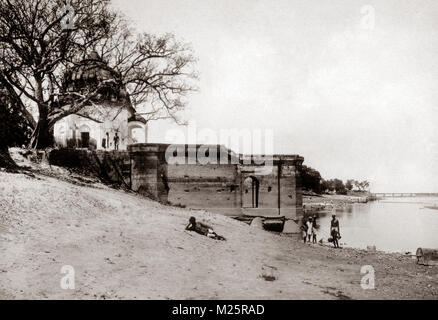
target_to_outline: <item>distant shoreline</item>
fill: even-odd
[[[314,194],[303,192],[303,207],[305,211],[307,210],[314,211],[327,210],[339,208],[342,208],[353,203],[366,203],[372,200],[370,193],[365,192],[361,193],[355,193],[348,195],[325,194],[323,195]]]

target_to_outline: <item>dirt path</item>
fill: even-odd
[[[295,239],[252,228],[245,224],[226,217],[203,211],[166,207],[136,195],[110,189],[100,185],[85,187],[38,175],[36,179],[26,175],[0,173],[0,298],[5,299],[132,299],[327,299],[438,299],[438,267],[419,266],[409,257],[393,254],[369,253],[353,249],[336,250],[328,247],[305,245]],[[196,234],[183,231],[187,220],[192,215],[214,226],[215,230],[227,238],[226,242],[215,241]],[[362,265],[372,265],[375,270],[375,290],[363,290],[359,284],[364,275],[359,272]],[[73,266],[75,271],[75,290],[67,290],[60,288],[61,268],[65,265]]]

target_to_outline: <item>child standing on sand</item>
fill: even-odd
[[[307,222],[306,221],[307,230],[307,234],[308,242],[312,241],[311,240],[311,239],[313,232],[313,225],[312,218],[309,218]]]

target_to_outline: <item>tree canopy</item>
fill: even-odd
[[[129,101],[146,120],[170,118],[180,123],[178,112],[184,109],[186,103],[185,96],[195,90],[196,73],[194,67],[196,60],[190,46],[179,41],[171,33],[160,36],[144,33],[138,33],[131,29],[118,13],[111,10],[108,0],[71,0],[67,8],[63,0],[5,0],[0,3],[0,82],[12,96],[18,96],[21,113],[33,127],[31,147],[43,148],[51,145],[51,132],[55,123],[66,116],[77,113],[93,103],[106,88],[116,85],[128,91]],[[72,69],[84,64],[93,52],[97,52],[101,59],[118,75],[109,81],[102,81],[91,87],[76,91],[65,85],[65,76]],[[38,116],[34,120],[33,113]]]
[[[370,185],[368,181],[362,181],[362,182],[352,179],[347,180],[345,184],[341,179],[330,179],[326,180],[322,178],[320,173],[316,170],[310,167],[303,165],[300,174],[301,180],[301,184],[304,190],[312,191],[319,194],[326,192],[336,192],[336,194],[347,194],[349,190],[351,192],[355,186],[357,191],[367,191]]]

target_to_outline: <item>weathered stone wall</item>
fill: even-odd
[[[49,161],[53,164],[87,171],[112,183],[122,184],[139,193],[161,202],[179,206],[200,209],[205,209],[227,215],[238,215],[283,216],[287,219],[293,219],[302,212],[302,198],[299,174],[302,158],[295,156],[277,156],[270,166],[259,165],[238,161],[221,162],[210,164],[205,164],[198,161],[186,161],[182,163],[167,163],[166,156],[167,144],[135,144],[129,146],[128,151],[111,152],[67,149],[53,150],[50,154]],[[253,181],[257,181],[258,197],[253,199]],[[183,157],[188,155],[188,147],[183,145]]]
[[[159,200],[157,183],[158,185],[158,153],[159,149],[158,146],[141,144],[139,145],[133,145],[129,147],[129,150],[131,158],[131,186],[132,190],[144,195],[146,195],[154,199]]]
[[[202,164],[194,159],[195,163],[191,164],[186,160],[184,164],[174,163],[168,164],[165,158],[168,144],[136,144],[129,147],[132,161],[132,186],[133,190],[169,204],[193,208],[201,208],[230,215],[240,214],[240,182],[237,171],[239,167],[235,164]],[[183,157],[187,155],[189,151],[187,146],[183,146]]]
[[[259,174],[257,170],[261,166],[249,165],[241,165],[241,170],[242,174],[241,178],[242,182],[242,205],[244,214],[253,215],[278,215],[278,166],[270,166],[263,174]],[[258,203],[257,209],[252,207],[252,189],[245,181],[249,182],[251,177],[255,178],[259,182]]]
[[[280,208],[281,214],[292,217],[302,214],[302,193],[300,185],[299,169],[294,165],[290,165],[284,164],[282,167],[282,172],[280,182],[281,187]]]
[[[294,218],[302,212],[302,195],[299,183],[299,177],[298,170],[296,166],[287,162],[278,162],[270,167],[265,167],[264,174],[258,174],[257,169],[261,166],[245,165],[241,165],[242,177],[243,182],[249,177],[255,177],[259,182],[258,208],[250,208],[251,200],[251,190],[243,184],[242,205],[244,209],[244,213],[249,214],[256,215],[263,212],[267,215],[274,215],[278,214],[283,215],[287,218]]]
[[[229,164],[207,164],[203,165],[199,164],[178,164],[168,165],[167,169],[169,188],[168,201],[173,204],[186,206],[192,208],[202,208],[230,215],[236,215],[240,206],[240,179],[238,179],[237,165]]]
[[[288,218],[295,218],[297,214],[301,213],[302,197],[297,166],[301,165],[302,158],[295,156],[289,156],[284,159],[278,156],[271,166],[264,166],[252,164],[244,164],[229,157],[227,163],[221,162],[210,164],[199,163],[198,159],[184,160],[178,163],[167,163],[165,155],[168,144],[137,144],[129,147],[132,160],[132,184],[133,190],[139,192],[166,203],[193,208],[202,208],[228,215],[239,215],[243,214],[256,215],[282,215]],[[244,180],[250,177],[258,181],[258,199],[256,205],[252,199],[252,188]],[[186,157],[190,154],[191,147],[182,145],[182,155]],[[195,150],[200,146],[195,146]],[[263,168],[262,172],[258,169]]]

